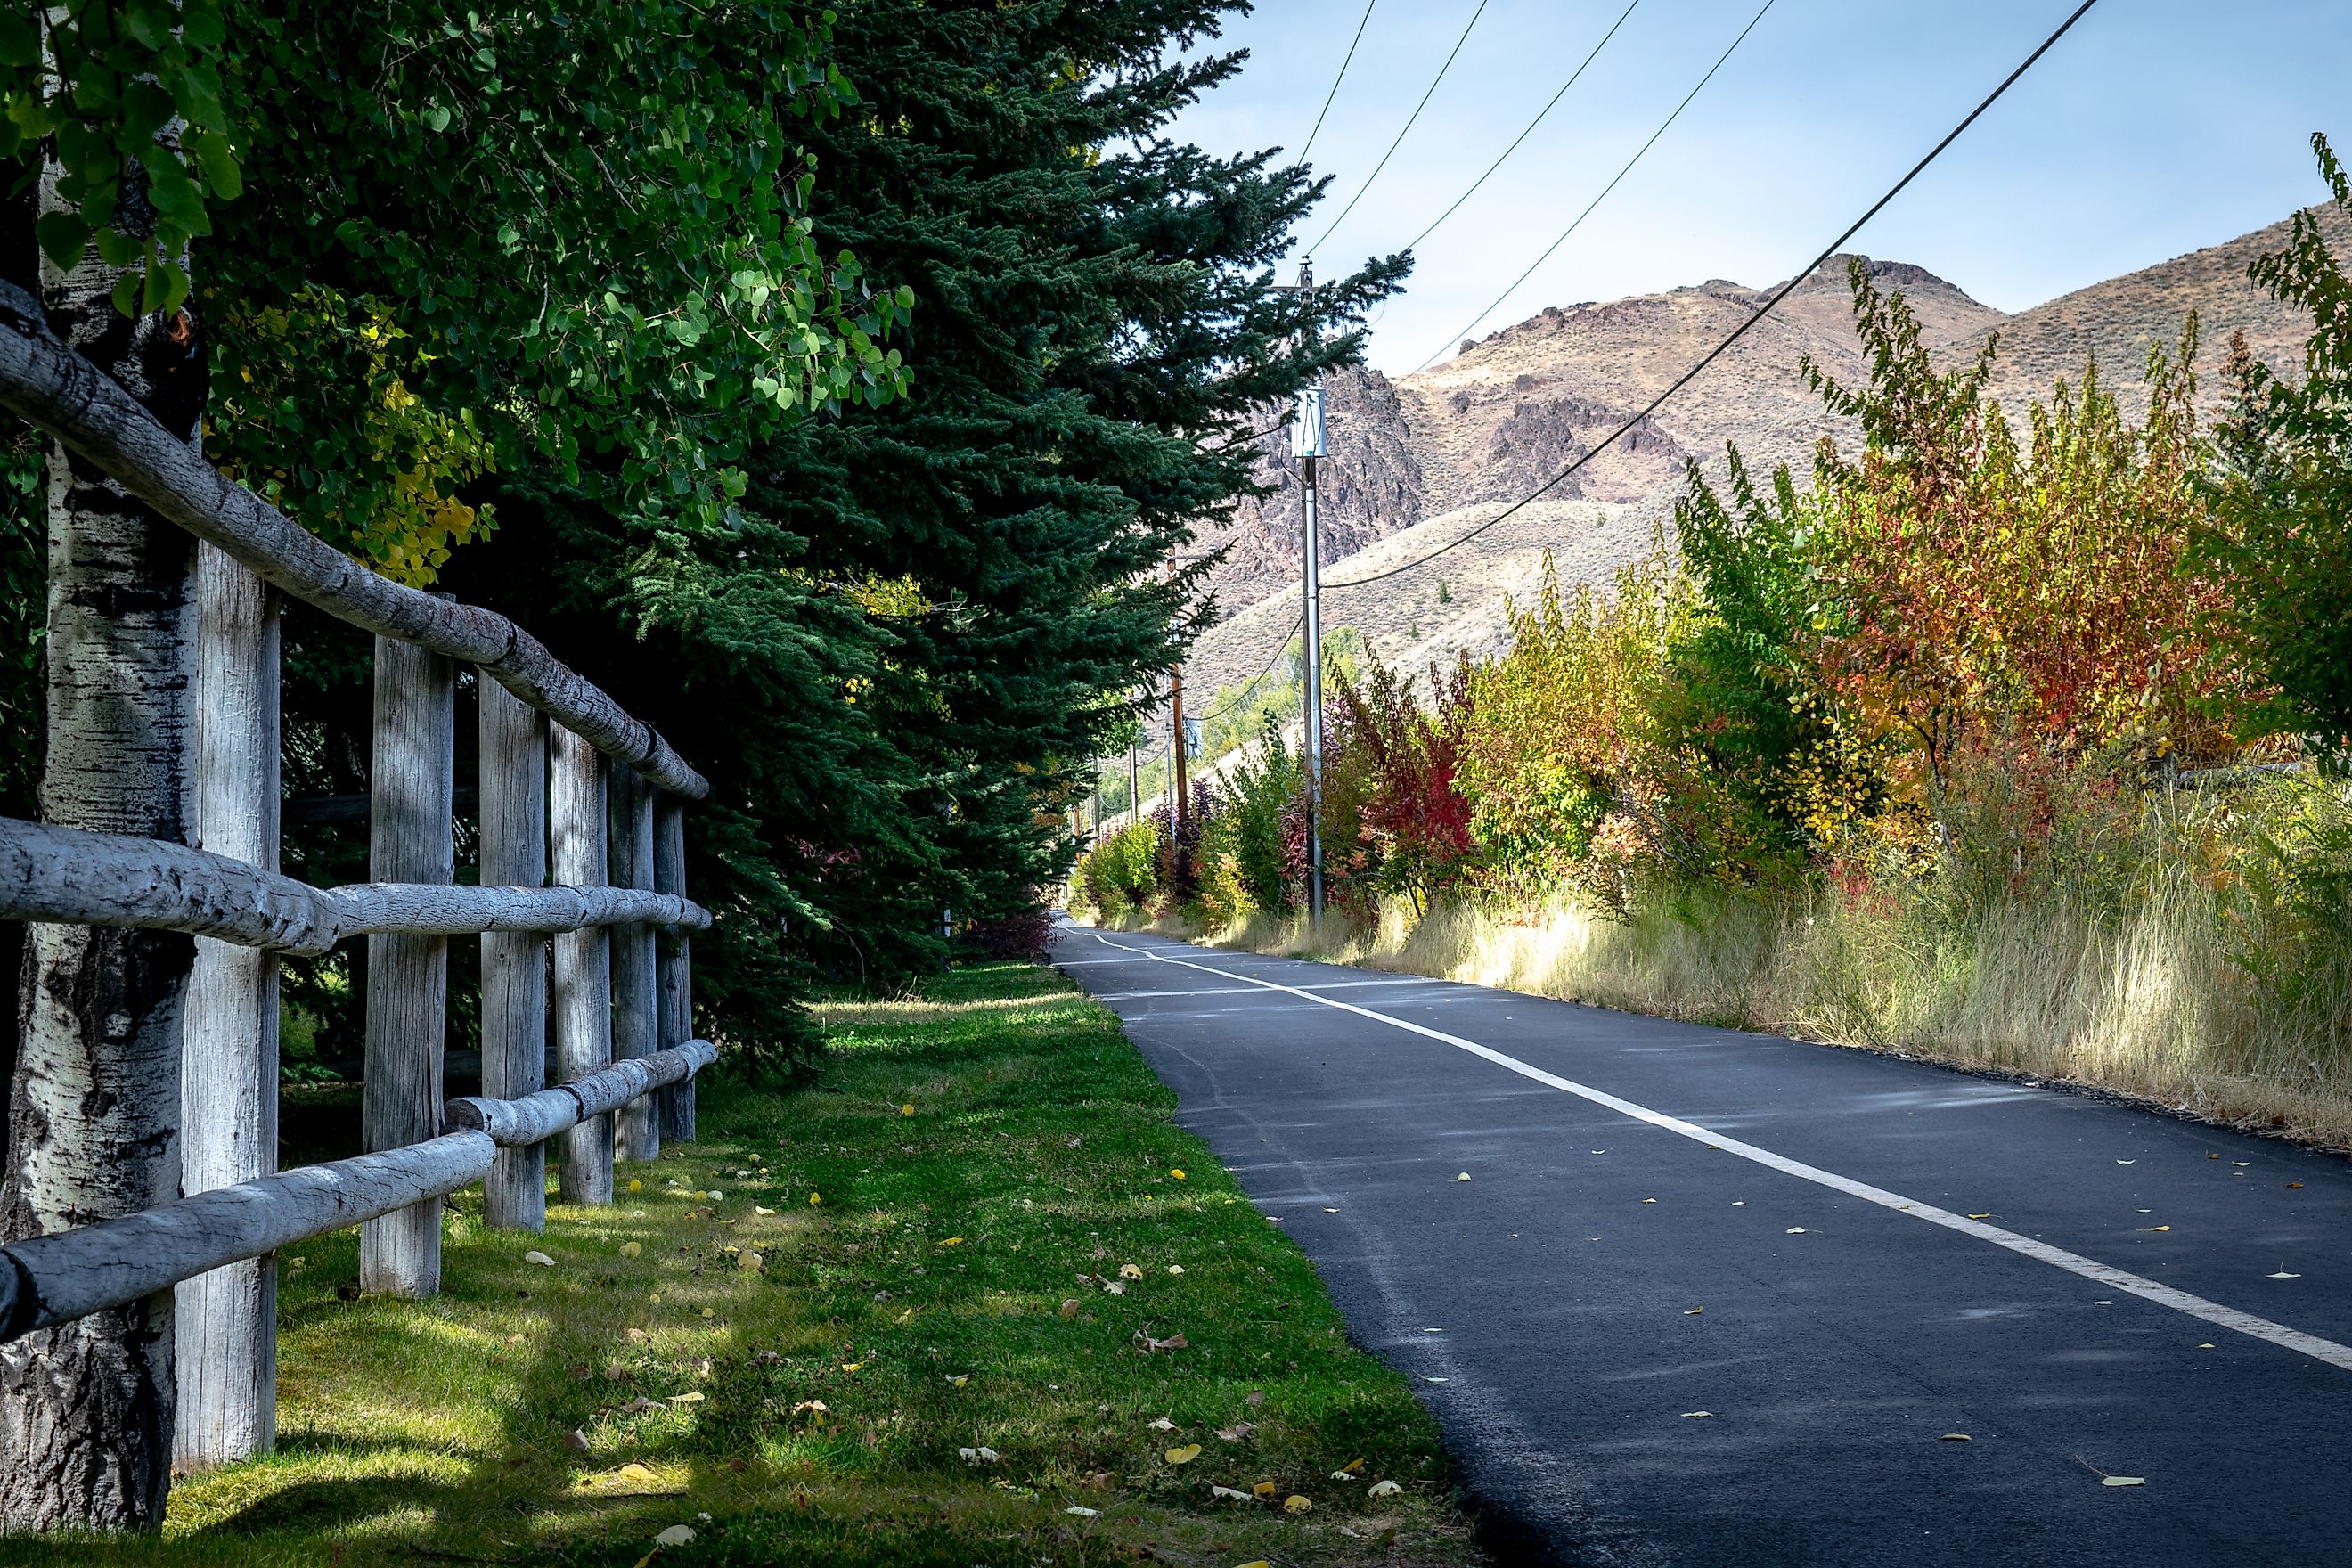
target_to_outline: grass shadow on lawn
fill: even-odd
[[[845,999],[821,1009],[835,1047],[808,1088],[710,1083],[701,1096],[701,1143],[621,1171],[619,1201],[607,1210],[552,1205],[544,1237],[485,1230],[477,1192],[459,1195],[446,1214],[444,1295],[424,1302],[355,1298],[355,1232],[292,1248],[281,1262],[281,1448],[268,1459],[182,1482],[162,1538],[102,1543],[0,1542],[0,1563],[230,1564],[492,1563],[927,1565],[1129,1563],[1463,1563],[1475,1556],[1433,1426],[1398,1375],[1352,1347],[1306,1258],[1245,1202],[1203,1146],[1171,1121],[1174,1102],[1107,1015],[1050,970],[1008,963],[961,969],[902,1003]],[[655,1550],[656,1532],[682,1523],[697,1539]]]

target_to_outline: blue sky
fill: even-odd
[[[2104,0],[2015,89],[1852,243],[1854,249],[1926,266],[1986,302],[2009,310],[2249,231],[2324,196],[2305,141],[2317,129],[2352,154],[2352,6],[2344,0]],[[1776,0],[1760,24],[1666,134],[1568,242],[1478,330],[1482,334],[1542,309],[1723,278],[1758,286],[1781,280],[1840,231],[2004,76],[2073,6],[2062,0],[1970,0],[1966,4]],[[1371,363],[1395,374],[1454,344],[1465,324],[1568,225],[1706,71],[1763,0],[1642,0],[1629,21],[1514,158],[1422,247],[1409,293],[1382,308],[1371,339]],[[1387,171],[1316,257],[1325,277],[1407,242],[1508,143],[1623,10],[1625,0],[1493,0]],[[1363,9],[1361,0],[1268,0],[1212,47],[1249,50],[1241,78],[1187,112],[1175,134],[1219,153],[1303,142]],[[1381,0],[1310,158],[1337,181],[1303,237],[1313,238],[1355,192],[1433,77],[1478,0]]]

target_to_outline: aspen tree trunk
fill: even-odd
[[[194,542],[52,442],[48,456],[47,647],[47,755],[39,792],[42,816],[52,823],[183,842],[189,837]],[[36,923],[27,929],[5,1180],[0,1180],[0,1239],[16,1239],[129,1214],[177,1196],[182,1007],[194,944],[187,935]],[[0,1347],[0,1531],[155,1528],[167,1496],[173,1426],[173,1295],[168,1289],[142,1301],[37,1331]],[[110,304],[117,273],[89,250],[69,272],[42,262],[43,305],[59,336],[136,395],[168,428],[194,439],[206,390],[204,348],[187,311],[127,320]],[[132,222],[146,202],[134,167],[120,202]],[[52,164],[39,185],[43,211],[58,208]]]

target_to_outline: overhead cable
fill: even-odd
[[[1540,487],[1515,501],[1502,512],[1435,550],[1403,564],[1369,576],[1323,583],[1324,592],[1376,583],[1423,565],[1491,529],[1558,486],[1654,414],[1676,393],[1694,380],[1833,256],[1996,102],[2096,4],[2096,0],[2085,0],[1950,132],[1860,216],[1700,360],[1642,409]]]
[[[1345,206],[1305,253],[1309,258],[1349,216],[1377,179],[1409,132],[1438,87],[1442,83],[1463,46],[1490,1],[1479,0],[1479,4],[1426,91],[1374,169]]]
[[[1413,250],[1467,201],[1544,121],[1633,14],[1642,0],[1633,0],[1562,86],[1492,163],[1454,202],[1402,248]]]
[[[1765,0],[1761,7],[1676,107],[1575,219],[1494,300],[1459,331],[1447,337],[1446,345],[1464,341],[1569,238],[1635,166],[1711,79],[1772,7],[1777,0]],[[1443,344],[1414,369],[1425,369],[1447,351]]]
[[[1377,1],[1369,0],[1323,106],[1307,138],[1297,155],[1297,163],[1304,164],[1346,75]]]

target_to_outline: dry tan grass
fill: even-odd
[[[2352,997],[2340,982],[2289,991],[2260,984],[2231,957],[2212,896],[2186,876],[2167,879],[2127,915],[2101,915],[2016,903],[1948,922],[1922,910],[1854,903],[1830,894],[1776,906],[1730,900],[1692,922],[1654,912],[1619,923],[1563,900],[1517,911],[1476,903],[1441,903],[1422,919],[1393,903],[1372,918],[1328,919],[1319,937],[1300,921],[1255,913],[1213,931],[1166,921],[1152,928],[1230,948],[1415,973],[1699,1022],[1902,1053],[2118,1091],[2210,1119],[2336,1146],[2352,1145]]]

